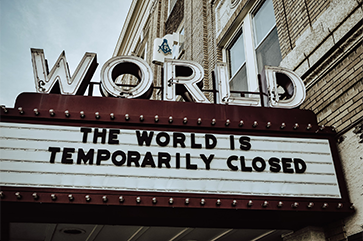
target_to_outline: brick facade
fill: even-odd
[[[329,5],[332,0],[320,0],[316,1],[310,0],[283,0],[279,1],[274,1],[274,5],[276,20],[278,24],[278,31],[282,56],[284,57],[296,46],[296,42],[305,30],[314,23]]]
[[[363,115],[363,45],[359,44],[343,59],[336,63],[335,67],[309,89],[305,103],[301,107],[301,108],[313,110],[317,115],[319,123],[330,126],[332,125],[336,126],[337,130],[342,130],[356,121]]]
[[[350,193],[354,202],[363,203],[361,191],[363,180],[358,171],[362,166],[362,144],[357,135],[351,133],[363,120],[363,9],[361,0],[273,0],[278,35],[282,59],[280,66],[293,70],[302,78],[306,85],[307,90],[305,102],[299,108],[312,110],[316,115],[320,125],[336,126],[337,137],[341,137],[339,147]],[[246,14],[256,1],[241,0],[235,1],[236,5],[229,7],[231,0],[178,0],[171,13],[168,13],[168,0],[154,0],[145,29],[148,49],[147,54],[147,62],[151,63],[152,57],[153,40],[174,32],[183,24],[184,30],[184,52],[180,59],[196,61],[203,66],[205,73],[203,90],[212,90],[212,73],[217,62],[223,60],[223,48],[233,31],[238,27]],[[363,213],[359,210],[356,215],[337,223],[329,224],[325,227],[304,229],[299,235],[305,230],[324,239],[335,240],[346,240],[349,236],[362,232]],[[151,64],[154,74],[154,86],[161,87],[162,67]],[[284,240],[307,240],[300,239],[296,236],[289,236]],[[160,95],[154,90],[153,99],[160,99]],[[208,99],[213,100],[213,94],[207,94]],[[363,205],[357,205],[363,210]]]

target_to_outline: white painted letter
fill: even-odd
[[[178,60],[173,60],[165,59],[164,68],[164,87],[163,96],[164,100],[171,101],[176,101],[177,89],[177,85],[180,85],[181,87],[185,87],[186,91],[194,98],[195,102],[202,103],[210,103],[209,101],[202,92],[196,84],[203,80],[204,76],[204,71],[201,65],[197,63],[192,61]],[[184,93],[185,91],[181,90],[180,92]]]
[[[230,88],[228,78],[228,72],[227,63],[223,62],[218,62],[216,65],[215,71],[215,75],[217,94],[216,93],[217,98],[216,103],[219,104],[228,104],[228,101],[230,97]]]
[[[290,70],[285,68],[269,66],[265,66],[265,73],[269,95],[270,101],[269,105],[272,107],[283,108],[294,108],[300,106],[303,102],[306,96],[306,91],[305,86],[303,82],[299,76],[294,72]],[[275,76],[278,74],[280,76]]]
[[[71,77],[67,61],[66,62],[65,52],[63,51],[56,62],[49,74],[48,71],[48,65],[45,59],[44,53],[43,49],[33,49],[32,47],[31,51],[33,70],[36,88],[37,92],[46,93],[54,93],[76,95],[83,95],[97,67],[97,55],[94,53],[86,53],[77,67],[74,73],[73,77]]]
[[[268,96],[268,103],[265,103],[265,106],[280,108],[296,108],[302,104],[306,96],[306,91],[304,83],[296,73],[290,70],[281,67],[265,66],[265,72],[264,70],[262,81],[264,80],[263,86],[267,86]],[[216,66],[215,74],[217,89],[217,103],[247,106],[261,106],[261,101],[259,95],[253,95],[256,97],[231,97],[229,84],[227,64],[225,63],[217,63]]]
[[[227,64],[224,62],[219,62],[216,64],[215,71],[215,76],[217,92],[217,104],[228,104],[232,105],[249,106],[261,106],[260,99],[259,95],[257,94],[253,96],[247,97],[232,97],[230,92],[230,88],[228,75],[228,71]]]
[[[104,96],[109,97],[109,96],[127,98],[147,98],[147,99],[151,96],[152,92],[153,74],[151,69],[147,62],[142,59],[138,57],[130,56],[119,56],[109,59],[103,66],[101,72],[101,91]],[[126,91],[122,86],[118,86],[115,82],[118,77],[125,74],[130,74],[135,76],[139,81],[138,85]]]

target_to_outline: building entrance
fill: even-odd
[[[85,240],[90,241],[102,241],[106,240],[111,241],[138,241],[157,240],[161,241],[165,240],[174,241],[203,241],[207,240],[220,241],[268,241],[280,241],[284,235],[293,232],[289,230],[250,229],[207,228],[187,227],[169,227],[130,225],[114,225],[92,224],[47,223],[10,223],[10,241],[21,240],[38,240],[59,241],[64,240],[81,241]]]

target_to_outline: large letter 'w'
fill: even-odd
[[[83,95],[98,65],[97,60],[97,55],[94,53],[86,53],[77,67],[72,77],[71,77],[67,61],[66,62],[65,52],[63,51],[60,55],[58,59],[53,67],[49,73],[48,69],[48,65],[45,58],[43,49],[31,49],[32,62],[35,81],[36,88],[37,92],[46,93],[53,93],[75,95]]]

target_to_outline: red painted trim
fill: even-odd
[[[316,120],[315,114],[311,111],[296,109],[283,109],[240,106],[160,101],[153,100],[125,99],[82,96],[70,96],[53,94],[24,93],[19,95],[14,108],[9,108],[6,113],[1,109],[2,122],[10,122],[29,123],[80,126],[96,126],[108,128],[120,127],[125,128],[130,128],[178,131],[187,130],[198,132],[211,132],[216,133],[231,132],[252,132],[257,135],[264,135],[276,132],[280,135],[290,133],[294,136],[302,134],[312,134],[316,137],[326,134],[334,134],[333,128],[329,127],[320,130]],[[56,114],[52,117],[48,111],[52,109]],[[188,117],[188,121],[185,125],[183,121],[184,117]],[[125,120],[125,114],[129,114],[130,120]],[[65,110],[69,111],[70,116],[66,118]],[[159,121],[155,123],[155,115],[159,116]],[[173,123],[169,122],[169,116],[173,116]],[[243,127],[238,124],[242,119],[244,123]],[[84,117],[80,117],[80,111],[85,113]],[[202,119],[201,123],[197,124],[198,117]],[[100,114],[100,118],[96,118],[95,112]],[[114,119],[110,119],[110,113],[114,114]],[[144,116],[144,120],[140,122],[140,115]],[[215,125],[211,124],[212,119],[216,120]],[[272,123],[270,127],[266,127],[268,122]],[[281,128],[282,123],[286,124],[285,128]],[[297,122],[300,126],[293,129]],[[312,125],[311,129],[307,129],[308,124]],[[255,120],[259,124],[253,127]],[[34,109],[38,109],[38,114],[35,114]],[[231,124],[226,125],[228,119]],[[20,106],[23,112],[19,113]]]
[[[231,195],[207,194],[193,194],[177,193],[155,192],[121,191],[82,189],[47,188],[19,187],[1,186],[2,194],[1,202],[28,203],[43,203],[64,204],[101,205],[124,206],[149,207],[166,207],[214,209],[229,209],[252,210],[287,211],[310,212],[333,212],[350,214],[355,211],[351,207],[351,203],[347,202],[343,202],[339,199],[309,198],[281,197],[267,196],[269,197],[257,196]],[[56,195],[56,199],[52,199],[51,194]],[[87,195],[91,198],[89,201],[85,200]],[[308,207],[309,203],[314,203],[313,207]],[[329,205],[326,208],[322,208],[325,203]],[[153,198],[156,198],[156,203],[151,202]],[[107,197],[107,201],[102,200],[105,195]],[[201,199],[205,199],[205,203],[201,204]],[[142,202],[137,202],[138,196]],[[188,197],[189,203],[184,202]],[[217,200],[221,201],[220,205],[217,204]],[[293,205],[298,202],[297,208]],[[70,200],[69,195],[75,199]],[[247,204],[252,200],[252,205]],[[267,201],[267,206],[262,205]],[[124,197],[122,202],[120,196]],[[237,202],[233,206],[233,201]],[[279,202],[284,203],[279,206]],[[172,203],[169,202],[172,197]],[[340,209],[337,205],[341,205]]]

